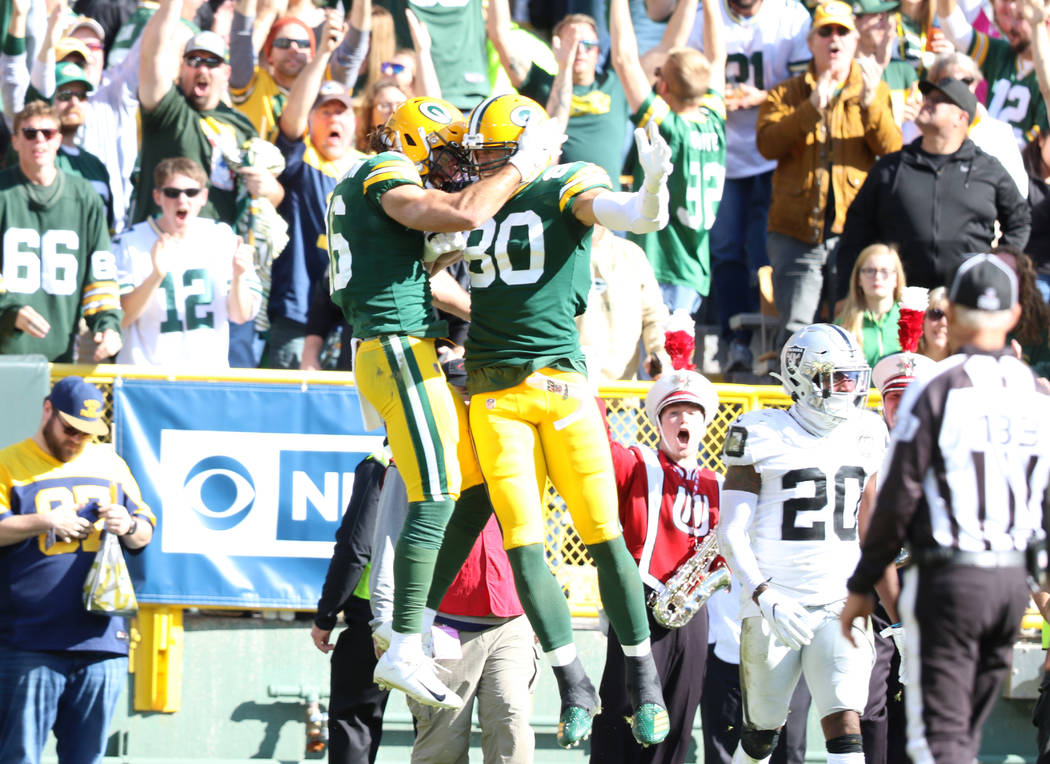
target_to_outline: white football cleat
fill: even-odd
[[[385,652],[389,647],[393,632],[392,621],[388,620],[381,623],[377,626],[373,632],[373,638],[378,649]]]
[[[463,704],[463,700],[437,677],[434,670],[435,665],[432,659],[427,657],[404,660],[396,663],[392,660],[389,652],[385,652],[379,660],[374,671],[374,681],[381,689],[398,689],[421,704],[448,709],[460,709]]]

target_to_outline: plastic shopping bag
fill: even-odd
[[[100,614],[129,616],[137,613],[138,606],[132,583],[120,543],[114,535],[108,532],[103,532],[100,546],[84,584],[83,599],[86,610]]]

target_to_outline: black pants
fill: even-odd
[[[900,657],[891,637],[881,637],[878,633],[891,624],[882,606],[878,605],[872,616],[872,621],[875,637],[875,660],[870,677],[868,701],[860,720],[865,760],[866,764],[881,764],[906,762],[906,719],[902,692],[903,688],[899,680]]]
[[[1024,568],[1003,568],[989,569],[958,565],[945,565],[938,567],[927,566],[907,572],[902,597],[905,612],[912,611],[918,634],[921,664],[921,692],[917,699],[909,694],[909,750],[917,755],[927,749],[937,764],[951,764],[973,761],[979,749],[982,727],[990,713],[1010,664],[1011,651],[1028,601],[1026,574]],[[919,714],[925,734],[914,738],[913,714]]]
[[[715,655],[712,645],[708,655],[701,705],[704,745],[704,764],[730,764],[738,744],[742,720],[741,695],[738,664],[724,662]],[[804,764],[807,741],[807,719],[811,698],[804,678],[800,678],[791,700],[788,718],[777,745],[770,759],[770,764]]]
[[[1042,679],[1037,700],[1033,710],[1033,723],[1037,728],[1037,743],[1038,757],[1037,764],[1050,764],[1050,672],[1046,672]]]
[[[669,630],[659,625],[649,616],[652,652],[661,681],[671,729],[664,742],[644,749],[635,741],[625,718],[633,713],[626,691],[624,654],[613,629],[609,630],[606,662],[599,690],[602,711],[594,720],[590,760],[592,764],[632,763],[643,764],[680,764],[685,761],[691,744],[693,724],[700,701],[704,678],[707,649],[708,616],[706,606],[683,627]]]
[[[382,733],[382,719],[389,693],[381,690],[374,684],[373,677],[376,661],[369,624],[371,613],[368,601],[354,596],[346,607],[347,627],[340,633],[331,656],[331,677],[328,727],[330,737],[328,751],[330,764],[374,764]]]

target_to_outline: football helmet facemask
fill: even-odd
[[[430,97],[419,97],[404,101],[378,130],[378,143],[382,148],[403,153],[414,163],[421,177],[427,177],[431,186],[448,191],[459,190],[471,181],[469,158],[460,144],[466,129],[466,122],[460,110],[446,101]]]
[[[542,106],[530,98],[517,94],[505,94],[486,99],[471,111],[462,145],[470,154],[473,172],[479,176],[490,174],[503,167],[518,148],[517,141],[528,121],[533,118],[546,120],[548,116]],[[494,152],[494,155],[487,155],[481,160],[478,152]]]
[[[813,324],[798,331],[790,337],[782,350],[780,378],[784,388],[796,404],[808,410],[826,428],[834,427],[848,419],[855,411],[864,407],[869,389],[871,371],[855,338],[840,327],[828,324]]]

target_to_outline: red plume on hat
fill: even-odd
[[[928,290],[921,287],[904,287],[899,305],[900,317],[898,323],[898,338],[902,351],[909,352],[916,352],[918,343],[922,335],[925,312],[928,306]]]
[[[696,370],[692,360],[695,348],[695,322],[691,315],[682,308],[673,312],[669,318],[664,322],[665,337],[664,347],[671,360],[672,366],[676,370]]]

